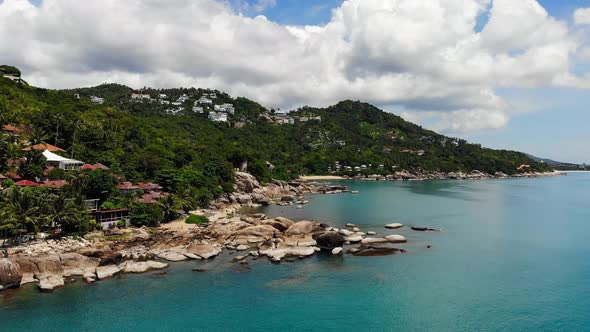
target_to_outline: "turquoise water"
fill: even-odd
[[[231,257],[225,255],[206,263],[189,262],[174,264],[165,276],[147,275],[125,275],[89,286],[77,282],[51,294],[40,294],[33,286],[14,292],[0,294],[0,331],[180,331],[201,330],[224,331],[270,330],[285,331],[394,331],[531,331],[548,330],[577,331],[590,330],[590,203],[590,173],[580,173],[556,178],[481,181],[385,182],[345,182],[360,195],[326,195],[309,197],[310,203],[303,210],[272,206],[265,211],[270,214],[319,220],[336,225],[354,222],[365,231],[374,230],[382,234],[400,233],[408,237],[407,254],[378,257],[334,257],[322,255],[296,262],[273,265],[264,259],[253,261],[246,267],[230,263]],[[385,231],[382,225],[394,222],[445,229],[439,233],[421,233],[403,229],[396,232]],[[209,271],[201,273],[190,271],[196,265]]]

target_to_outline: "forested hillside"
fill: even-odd
[[[321,117],[316,120],[297,121],[293,124],[277,124],[274,120],[275,112],[245,98],[233,98],[219,91],[196,89],[142,90],[141,93],[153,95],[166,94],[171,100],[186,94],[185,110],[175,115],[166,114],[165,106],[156,102],[131,100],[132,89],[121,85],[109,84],[96,87],[64,91],[47,90],[16,83],[6,79],[0,79],[0,102],[1,122],[29,128],[37,140],[57,145],[68,151],[68,156],[90,163],[103,163],[130,181],[158,181],[173,191],[185,181],[193,181],[192,185],[205,187],[216,193],[231,190],[232,170],[247,161],[249,170],[264,180],[275,178],[286,179],[302,173],[321,174],[332,172],[346,173],[347,169],[336,165],[345,165],[351,168],[363,166],[362,173],[386,173],[401,169],[410,170],[470,171],[475,169],[493,174],[498,171],[513,175],[521,164],[531,165],[527,170],[542,171],[549,167],[519,152],[491,150],[462,140],[443,136],[410,123],[397,116],[382,111],[366,103],[346,101],[325,109],[305,108],[292,112],[289,116],[295,119]],[[201,94],[215,92],[219,103],[232,103],[236,114],[231,114],[227,123],[210,121],[205,114],[191,112],[190,107]],[[92,104],[89,99],[90,95],[105,98],[104,104]]]

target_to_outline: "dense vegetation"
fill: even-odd
[[[487,149],[460,139],[449,138],[405,121],[401,118],[362,102],[344,101],[326,109],[303,108],[291,113],[292,117],[321,116],[321,120],[279,125],[272,121],[275,112],[245,98],[234,98],[219,91],[196,89],[141,90],[154,98],[165,93],[170,101],[184,95],[189,97],[183,104],[184,110],[177,115],[169,115],[164,111],[169,107],[154,100],[131,100],[132,89],[122,85],[104,84],[96,87],[59,91],[36,88],[0,77],[0,124],[12,124],[22,129],[32,144],[43,142],[65,148],[67,156],[89,163],[102,163],[111,169],[107,172],[64,172],[56,169],[49,174],[49,179],[67,179],[70,183],[65,190],[44,194],[49,195],[100,199],[103,208],[129,207],[137,224],[153,225],[174,217],[175,213],[206,205],[217,196],[233,190],[233,170],[247,163],[249,171],[265,182],[272,178],[290,179],[301,174],[323,174],[336,171],[336,163],[353,167],[366,165],[365,173],[389,173],[396,169],[414,170],[463,171],[479,170],[490,173],[500,172],[514,174],[521,163],[530,165],[529,171],[544,171],[549,167],[518,152]],[[37,151],[24,152],[14,139],[5,135],[0,141],[0,172],[13,171],[14,165],[8,166],[7,161],[24,157],[18,172],[27,179],[37,179],[43,172],[43,159]],[[163,186],[165,191],[175,194],[169,201],[149,206],[134,203],[117,192],[115,184],[124,181],[153,181]],[[209,122],[207,115],[191,112],[194,101],[205,93],[216,93],[215,104],[230,103],[236,108],[228,123]],[[0,231],[19,230],[33,231],[48,223],[44,221],[36,224],[20,218],[18,207],[13,205],[11,218],[14,223],[0,227]],[[10,200],[25,200],[19,205],[30,204],[28,194],[15,190],[0,203],[5,207]],[[105,98],[105,104],[91,104],[90,95]],[[80,226],[88,223],[83,214],[74,217]],[[56,207],[45,206],[34,210],[47,217],[45,210]],[[54,217],[51,222],[69,223],[68,218]],[[76,200],[70,200],[60,208],[67,209]],[[351,174],[343,168],[338,172]],[[76,182],[71,178],[85,178]],[[85,226],[75,231],[83,231]]]

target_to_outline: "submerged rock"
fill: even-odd
[[[421,232],[430,231],[434,231],[432,232],[441,231],[438,229],[429,228],[425,227],[420,227],[414,226],[410,228],[415,231],[423,231]]]
[[[358,256],[382,256],[391,255],[401,251],[401,250],[397,248],[385,247],[380,247],[368,246],[366,247],[362,247],[357,250],[353,252],[352,250],[350,251],[353,255]]]

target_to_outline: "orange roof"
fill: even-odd
[[[19,130],[19,129],[11,125],[7,124],[5,125],[3,125],[2,128],[3,130],[11,132],[18,132]]]
[[[24,148],[23,151],[30,151],[34,149],[34,150],[43,151],[47,150],[51,152],[65,152],[65,150],[47,143],[39,143],[41,144],[37,144],[30,147]]]
[[[16,186],[27,187],[38,187],[39,185],[38,183],[27,180],[23,180],[15,183]]]
[[[61,188],[67,184],[68,184],[68,182],[64,180],[56,180],[54,181],[46,181],[41,185],[42,187]]]

